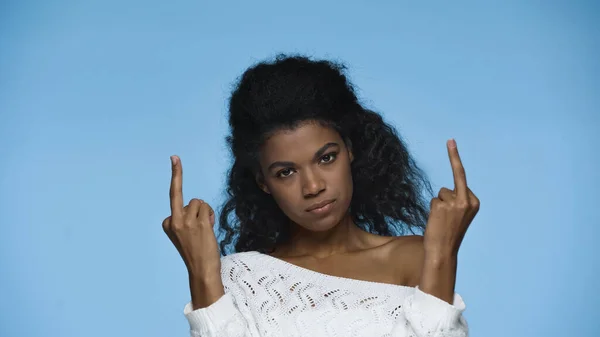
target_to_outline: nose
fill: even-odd
[[[317,174],[311,170],[304,171],[303,177],[302,188],[302,192],[305,197],[310,197],[318,195],[325,190],[326,185],[324,180]]]

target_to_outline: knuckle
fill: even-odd
[[[193,206],[197,207],[201,205],[202,205],[203,201],[199,199],[195,198],[192,198],[189,203],[188,205],[190,206],[194,205]]]
[[[182,224],[172,224],[171,228],[171,232],[178,233],[182,232],[184,230],[185,226]]]
[[[182,227],[184,224],[182,220],[179,219],[175,221],[171,220],[170,223],[171,228],[175,229],[178,228]]]
[[[180,227],[184,227],[189,228],[194,226],[194,222],[196,222],[192,219],[186,219],[185,221],[184,219],[183,225]]]

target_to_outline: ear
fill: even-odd
[[[353,152],[349,149],[348,148],[348,153],[351,164],[353,162],[354,158]]]
[[[256,182],[260,189],[264,191],[265,193],[270,194],[270,191],[266,184],[264,182],[264,178],[262,174],[260,172],[256,174],[255,177]]]

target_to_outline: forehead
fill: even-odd
[[[264,165],[268,162],[287,160],[285,161],[297,161],[305,158],[312,159],[313,155],[324,145],[330,142],[335,142],[343,146],[342,139],[338,132],[331,128],[327,127],[315,122],[306,122],[291,130],[280,130],[276,132],[269,138],[265,142],[261,148],[261,161]]]

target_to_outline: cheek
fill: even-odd
[[[349,193],[351,197],[351,195],[353,190],[353,182],[351,169],[349,164],[348,166],[344,167],[343,172],[339,175],[340,179],[340,185],[344,190],[344,192]]]
[[[287,214],[289,211],[294,209],[294,206],[297,202],[293,192],[295,187],[290,185],[285,185],[283,186],[275,186],[271,187],[271,195],[279,207]]]
[[[353,181],[350,169],[340,175],[340,196],[343,196],[342,201],[340,205],[340,211],[342,215],[346,213],[346,211],[350,208],[353,196]]]
[[[338,200],[343,202],[344,207],[349,206],[350,202],[352,198],[353,190],[353,181],[350,166],[346,164],[329,172],[327,177],[328,185],[332,189],[331,193],[332,191],[338,197],[342,199]]]

